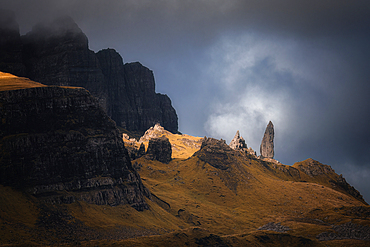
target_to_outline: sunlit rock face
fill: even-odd
[[[178,120],[176,112],[172,106],[171,101],[167,95],[155,93],[155,84],[153,72],[139,63],[124,63],[122,58],[114,49],[105,49],[95,53],[88,48],[88,39],[72,18],[67,16],[59,18],[52,22],[35,25],[32,30],[20,38],[18,25],[14,17],[11,13],[0,17],[0,55],[0,67],[5,72],[9,72],[19,76],[24,76],[47,85],[63,85],[83,87],[90,91],[93,96],[97,98],[99,103],[111,118],[121,127],[130,131],[145,131],[156,123],[160,123],[166,129],[174,133],[178,131]]]
[[[247,149],[247,144],[245,142],[244,138],[240,136],[239,129],[236,133],[236,134],[232,140],[229,145],[232,149],[237,150],[245,151],[243,150]]]
[[[143,195],[150,197],[150,193],[145,189],[137,172],[132,168],[131,163],[120,134],[115,124],[107,115],[99,105],[96,99],[85,89],[77,89],[54,87],[41,87],[0,92],[0,116],[2,120],[0,124],[0,144],[1,148],[0,159],[0,184],[14,186],[24,189],[39,198],[50,203],[69,203],[79,200],[100,205],[113,205],[128,204],[139,210],[148,209]]]
[[[274,156],[274,127],[271,121],[270,121],[266,128],[261,144],[260,149],[260,153],[263,159],[264,158],[271,158],[271,160]]]

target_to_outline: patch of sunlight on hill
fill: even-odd
[[[49,86],[36,82],[24,77],[20,77],[13,75],[9,73],[0,72],[0,91],[7,91],[14,90],[31,88],[40,87],[47,87]],[[64,86],[59,86],[62,88],[76,89],[80,89],[82,87]]]
[[[167,205],[166,210],[171,214],[185,221],[191,226],[199,227],[221,236],[229,235],[238,236],[255,231],[260,227],[270,222],[279,222],[283,225],[289,227],[295,235],[310,238],[331,229],[329,224],[321,224],[319,220],[327,220],[324,213],[320,219],[313,218],[309,213],[316,210],[328,209],[333,215],[333,219],[339,220],[343,223],[350,221],[351,217],[345,217],[335,209],[346,207],[366,207],[363,203],[346,194],[339,192],[325,185],[330,184],[322,177],[317,181],[301,172],[301,176],[308,181],[298,181],[287,172],[288,166],[265,162],[255,159],[250,159],[243,156],[237,156],[235,163],[225,170],[218,169],[198,159],[196,155],[188,159],[176,159],[167,164],[156,161],[151,161],[144,158],[137,159],[136,162],[141,164],[139,172],[144,184],[150,191]],[[335,176],[330,173],[328,179]]]
[[[201,144],[203,137],[196,137],[184,134],[174,134],[166,130],[158,124],[148,129],[138,142],[135,139],[123,138],[124,144],[130,145],[138,149],[142,142],[147,150],[150,138],[157,138],[163,136],[167,137],[171,143],[172,149],[172,158],[177,159],[175,158],[184,159],[188,158],[200,149]]]
[[[45,87],[47,86],[40,83],[36,82],[24,77],[18,77],[14,75],[8,73],[0,72],[0,91],[4,91],[21,89],[39,87]]]

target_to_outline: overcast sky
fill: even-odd
[[[362,193],[370,203],[370,96],[370,0],[341,1],[313,0],[308,1],[286,0],[275,1],[267,0],[107,0],[16,0],[8,1],[0,0],[0,7],[14,10],[23,35],[37,22],[66,14],[71,16],[88,37],[90,48],[95,51],[106,48],[114,48],[121,54],[125,62],[139,61],[154,72],[157,92],[168,94],[179,116],[179,131],[196,136],[207,136],[230,141],[238,129],[248,145],[259,153],[259,146],[266,126],[271,119],[275,127],[275,158],[281,162],[289,165],[310,157],[333,167],[338,174],[343,173],[344,177]]]

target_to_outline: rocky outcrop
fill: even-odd
[[[270,121],[266,128],[261,144],[260,149],[260,154],[262,158],[268,158],[273,159],[274,155],[274,127],[271,121]]]
[[[311,158],[310,158],[303,161],[294,163],[292,167],[288,170],[296,169],[303,174],[295,176],[301,180],[304,176],[304,174],[309,176],[309,179],[316,180],[317,183],[320,183],[320,181],[328,181],[330,184],[325,184],[333,189],[349,195],[366,204],[367,204],[363,198],[359,191],[357,191],[354,187],[347,183],[344,177],[335,173],[334,169],[329,165],[325,165]]]
[[[324,241],[334,240],[349,239],[366,240],[369,241],[370,239],[370,228],[369,226],[361,225],[350,222],[340,225],[334,225],[332,228],[334,232],[324,232],[320,234],[315,237],[319,240]]]
[[[230,147],[231,148],[235,150],[243,150],[247,149],[247,144],[245,142],[244,138],[240,136],[239,129],[236,133],[236,134],[232,140],[229,145]]]
[[[236,133],[236,134],[232,140],[229,145],[230,147],[231,148],[235,150],[244,152],[244,153],[249,155],[255,158],[257,158],[256,152],[250,147],[248,148],[246,143],[245,142],[244,138],[240,136],[239,129]]]
[[[279,232],[284,233],[291,230],[289,227],[281,225],[281,223],[270,222],[268,223],[267,224],[263,226],[258,228],[257,230],[263,230]]]
[[[172,151],[171,144],[168,139],[167,137],[163,136],[162,137],[149,139],[149,143],[148,148],[146,154],[146,158],[159,161],[163,163],[168,163],[171,161]]]
[[[88,48],[88,40],[86,36],[74,21],[69,17],[65,16],[47,24],[39,24],[33,27],[32,31],[21,37],[14,15],[0,15],[0,68],[5,72],[10,72],[19,76],[24,76],[47,85],[70,86],[84,87],[95,97],[106,112],[119,126],[127,130],[143,132],[158,122],[168,130],[174,133],[178,132],[178,120],[176,112],[172,106],[171,101],[167,95],[155,93],[155,84],[153,72],[139,63],[130,63],[124,64],[121,56],[114,49],[105,49],[95,53]]]
[[[205,137],[202,142],[200,150],[193,155],[196,156],[201,160],[208,163],[212,166],[218,169],[225,170],[229,168],[233,164],[237,162],[235,156],[239,154],[229,147],[224,140],[218,140],[213,138],[209,138]]]
[[[160,124],[156,123],[153,127],[152,125],[149,129],[147,129],[143,136],[139,139],[139,143],[142,143],[148,141],[153,138],[157,138],[162,136],[163,135],[167,135],[169,134]]]
[[[336,180],[330,180],[330,182],[333,188],[336,189],[342,190],[349,194],[355,198],[367,204],[363,198],[363,197],[359,191],[357,190],[346,181],[344,177],[343,177],[341,173],[337,178]]]
[[[148,208],[143,195],[150,197],[150,193],[144,188],[139,175],[132,167],[128,154],[115,123],[109,118],[89,92],[81,88],[39,87],[26,89],[0,92],[0,144],[2,148],[0,155],[0,184],[18,187],[24,189],[33,195],[51,203],[70,203],[77,200],[82,200],[89,203],[111,205],[128,204],[139,210]]]
[[[246,161],[250,161],[249,157],[242,153],[238,151],[234,150],[229,147],[224,140],[216,140],[218,139],[204,137],[200,150],[194,153],[192,157],[199,159],[197,164],[201,165],[202,169],[206,169],[208,163],[208,165],[213,167],[212,170],[218,169],[214,172],[228,188],[236,194],[238,190],[238,186],[242,184],[242,186],[247,183],[250,179],[254,179],[254,176],[246,169],[245,164],[242,160]]]

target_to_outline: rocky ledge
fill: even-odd
[[[150,197],[149,191],[144,188],[139,175],[132,167],[128,154],[115,123],[111,120],[99,105],[97,101],[87,90],[80,88],[46,87],[33,88],[0,92],[0,144],[2,148],[0,155],[0,184],[16,187],[26,191],[33,195],[51,203],[70,203],[77,200],[82,200],[89,203],[109,205],[128,204],[140,211],[148,208],[143,195]]]

